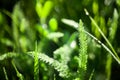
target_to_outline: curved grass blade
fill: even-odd
[[[98,30],[105,40],[111,49],[114,54],[114,55],[117,59],[117,60],[120,65],[120,59],[113,47],[109,41],[101,30],[98,25],[95,21],[89,14],[87,10],[85,8],[86,15],[88,15],[90,19]]]
[[[12,64],[15,69],[16,73],[17,73],[17,77],[21,80],[24,80],[24,78],[22,74],[18,71],[13,61],[12,60]]]
[[[18,54],[13,52],[10,52],[6,53],[2,55],[0,55],[0,61],[10,58],[16,57],[20,55]]]
[[[90,33],[85,30],[84,30],[87,35],[88,35],[96,41],[105,49],[109,52],[116,61],[120,64],[120,62],[119,58],[115,56],[113,52],[104,44],[94,36]],[[77,30],[78,27],[78,23],[72,20],[66,19],[62,19],[62,22],[76,29],[77,31],[78,29]],[[85,8],[86,15],[90,15],[89,14],[86,10]],[[70,24],[68,23],[71,23],[71,21],[74,23]]]

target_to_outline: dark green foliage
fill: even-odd
[[[0,80],[40,80],[120,80],[119,71],[120,73],[120,57],[119,59],[120,53],[120,29],[119,25],[120,19],[120,0],[15,0],[11,1],[5,0],[0,0]]]

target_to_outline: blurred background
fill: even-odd
[[[11,62],[13,59],[16,66],[20,73],[24,76],[25,80],[33,80],[33,59],[25,54],[27,52],[36,50],[35,49],[35,43],[37,40],[38,46],[38,51],[46,53],[49,57],[54,57],[53,51],[67,43],[69,39],[74,32],[76,32],[76,29],[65,24],[60,20],[65,19],[75,20],[73,21],[79,22],[79,19],[82,19],[83,22],[86,30],[92,34],[96,37],[103,43],[107,45],[107,44],[96,28],[85,13],[84,9],[87,9],[89,13],[97,23],[105,35],[111,43],[118,55],[120,56],[120,23],[119,25],[120,19],[120,0],[0,0],[0,55],[2,55],[8,52],[15,52],[23,55],[16,57],[9,57],[5,59],[4,60],[0,59],[0,78],[1,80],[5,80],[5,76],[4,74],[3,67],[5,67],[9,80],[17,80],[18,78],[16,74],[16,72]],[[90,74],[93,69],[95,70],[93,77],[93,80],[120,80],[120,66],[103,47],[92,39],[90,37],[88,40],[88,64],[87,71],[86,80],[88,80]],[[47,64],[40,62],[40,80],[53,80],[53,74]],[[75,39],[76,43],[75,47],[71,54],[75,55],[78,54],[79,50],[78,49],[79,42],[78,44],[78,39],[79,38]],[[55,32],[60,32],[58,37],[56,38],[50,36],[49,34],[53,33],[57,33]],[[76,64],[73,66],[70,62],[69,66],[74,70],[76,68]],[[58,79],[55,80],[64,80],[57,75],[56,75]],[[54,73],[58,74],[57,72]],[[73,62],[74,64],[74,59]]]

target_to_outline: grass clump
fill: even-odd
[[[21,0],[17,1],[13,0],[12,3],[6,0],[0,0],[0,33],[0,74],[0,79],[5,80],[45,80],[102,80],[120,80],[119,73],[119,68],[120,60],[119,55],[120,51],[119,32],[120,28],[118,23],[120,19],[119,18],[120,14],[119,13],[119,8],[120,6],[119,1],[109,0],[102,1],[96,0],[91,1],[89,0],[66,0],[68,1],[62,0]],[[83,11],[86,7],[85,12]],[[13,7],[13,3],[15,4]],[[88,13],[87,8],[89,11]]]

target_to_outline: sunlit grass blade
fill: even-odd
[[[84,32],[86,33],[92,38],[96,41],[105,49],[110,53],[117,62],[119,62],[119,60],[117,58],[109,48],[99,40],[91,34],[86,31]]]
[[[3,69],[5,77],[6,80],[9,80],[7,74],[5,67],[3,67]]]
[[[105,66],[106,70],[106,74],[107,78],[106,76],[107,80],[110,80],[111,74],[111,69],[112,65],[111,67],[112,62],[112,58],[111,55],[107,55],[106,68]]]
[[[78,23],[75,22],[75,21],[68,19],[64,19],[64,17],[61,21],[66,24],[75,28],[78,28]]]
[[[9,52],[7,53],[2,54],[4,55],[0,55],[0,61],[1,61],[5,59],[16,57],[18,56],[18,54],[13,52]]]
[[[118,9],[114,9],[112,22],[110,25],[109,34],[109,38],[108,38],[110,41],[111,43],[114,39],[117,31],[118,25],[119,14],[117,10]]]
[[[96,70],[93,69],[89,78],[89,80],[92,80],[92,78],[94,74],[94,71]]]
[[[59,38],[64,36],[64,34],[60,32],[52,32],[48,34],[47,37],[48,39],[52,39]]]
[[[17,77],[21,80],[24,80],[24,78],[22,74],[18,71],[13,61],[12,60],[12,64],[15,69],[16,73],[17,73]]]
[[[118,24],[119,15],[117,9],[114,9],[113,15],[112,22],[109,23],[111,24],[107,24],[110,26],[109,31],[109,37],[108,38],[111,43],[112,43],[115,38],[116,32],[117,32]],[[106,75],[107,77],[106,76],[107,80],[110,80],[111,76],[111,72],[112,62],[112,56],[108,54],[107,56],[106,67],[106,71],[105,69],[106,73]]]
[[[86,15],[88,15],[90,19],[98,30],[105,40],[113,52],[115,56],[116,57],[119,64],[120,64],[120,59],[113,47],[109,41],[101,30],[98,25],[95,21],[89,14],[87,10],[85,8]]]

